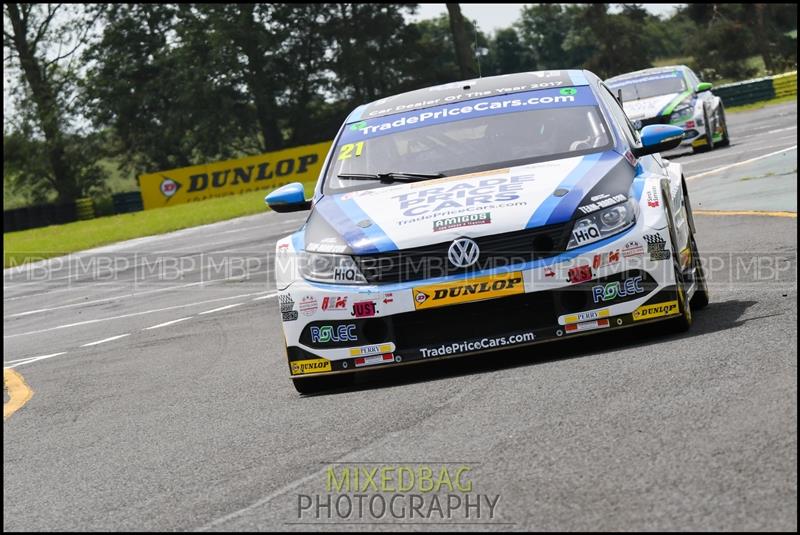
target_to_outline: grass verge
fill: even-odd
[[[260,190],[243,194],[126,214],[117,215],[59,225],[8,233],[3,234],[4,268],[84,250],[120,241],[163,233],[263,212],[268,210],[263,200],[268,191]],[[307,198],[313,194],[314,183],[305,184]]]
[[[745,105],[728,108],[724,109],[726,114],[761,109],[768,106],[790,102],[797,100],[797,95],[788,95],[786,96]]]

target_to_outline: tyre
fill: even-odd
[[[710,151],[714,149],[714,142],[713,137],[715,128],[711,130],[711,126],[708,117],[708,113],[706,108],[704,107],[703,111],[703,115],[705,130],[705,136],[706,144],[699,147],[693,148],[694,152],[699,152]]]
[[[709,301],[709,297],[704,269],[699,255],[694,235],[696,229],[693,216],[691,203],[685,181],[682,181],[682,186],[684,197],[684,205],[687,213],[687,217],[690,227],[690,252],[692,260],[692,281],[696,284],[696,288],[690,303],[693,309],[701,309],[708,305]]]
[[[707,284],[703,266],[698,253],[694,235],[690,237],[691,243],[691,248],[693,275],[693,280],[696,286],[695,292],[692,297],[690,303],[691,307],[698,310],[706,307],[709,303],[709,296]]]
[[[687,298],[686,289],[686,279],[683,271],[681,268],[679,247],[676,236],[673,224],[673,216],[670,199],[668,192],[661,196],[666,200],[665,204],[668,218],[668,228],[671,244],[671,256],[676,284],[676,291],[678,304],[680,315],[672,319],[666,321],[669,332],[678,333],[686,332],[690,329],[693,322],[691,303]]]
[[[318,377],[309,377],[298,379],[299,378],[292,379],[294,386],[298,393],[306,395],[315,394],[326,391],[344,388],[351,385],[354,380],[354,373],[342,374]]]
[[[718,147],[725,147],[730,145],[729,132],[728,133],[727,122],[725,116],[724,106],[720,101],[719,108],[719,121],[721,122],[723,131],[722,138],[716,145]]]

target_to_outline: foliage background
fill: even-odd
[[[448,15],[414,22],[407,20],[417,4],[4,4],[4,74],[18,111],[4,118],[4,208],[93,196],[100,213],[110,208],[110,192],[135,190],[138,174],[332,139],[347,113],[357,105],[395,93],[469,77],[479,69],[483,76],[539,69],[587,68],[603,78],[655,65],[688,63],[704,79],[715,83],[796,69],[797,4],[689,4],[668,18],[652,15],[639,4],[590,4],[534,4],[526,6],[513,24],[487,35],[465,18],[460,22],[474,65],[460,65],[453,37],[456,33]]]

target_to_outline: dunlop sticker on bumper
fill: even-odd
[[[524,293],[522,272],[513,272],[506,274],[433,285],[415,288],[413,290],[413,296],[416,309],[423,309],[500,297]]]
[[[307,360],[290,361],[291,375],[298,375],[309,374],[332,371],[331,362],[325,359],[309,359]]]
[[[677,314],[679,312],[677,299],[672,301],[641,306],[633,312],[633,320],[636,321]]]

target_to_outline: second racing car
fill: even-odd
[[[655,124],[669,124],[681,127],[684,131],[684,139],[682,145],[692,147],[694,151],[710,150],[715,148],[729,145],[730,141],[724,107],[721,98],[711,93],[712,83],[701,82],[696,74],[687,66],[677,66],[653,68],[624,74],[607,79],[605,83],[616,95],[621,94],[623,107],[631,120],[639,127]]]

